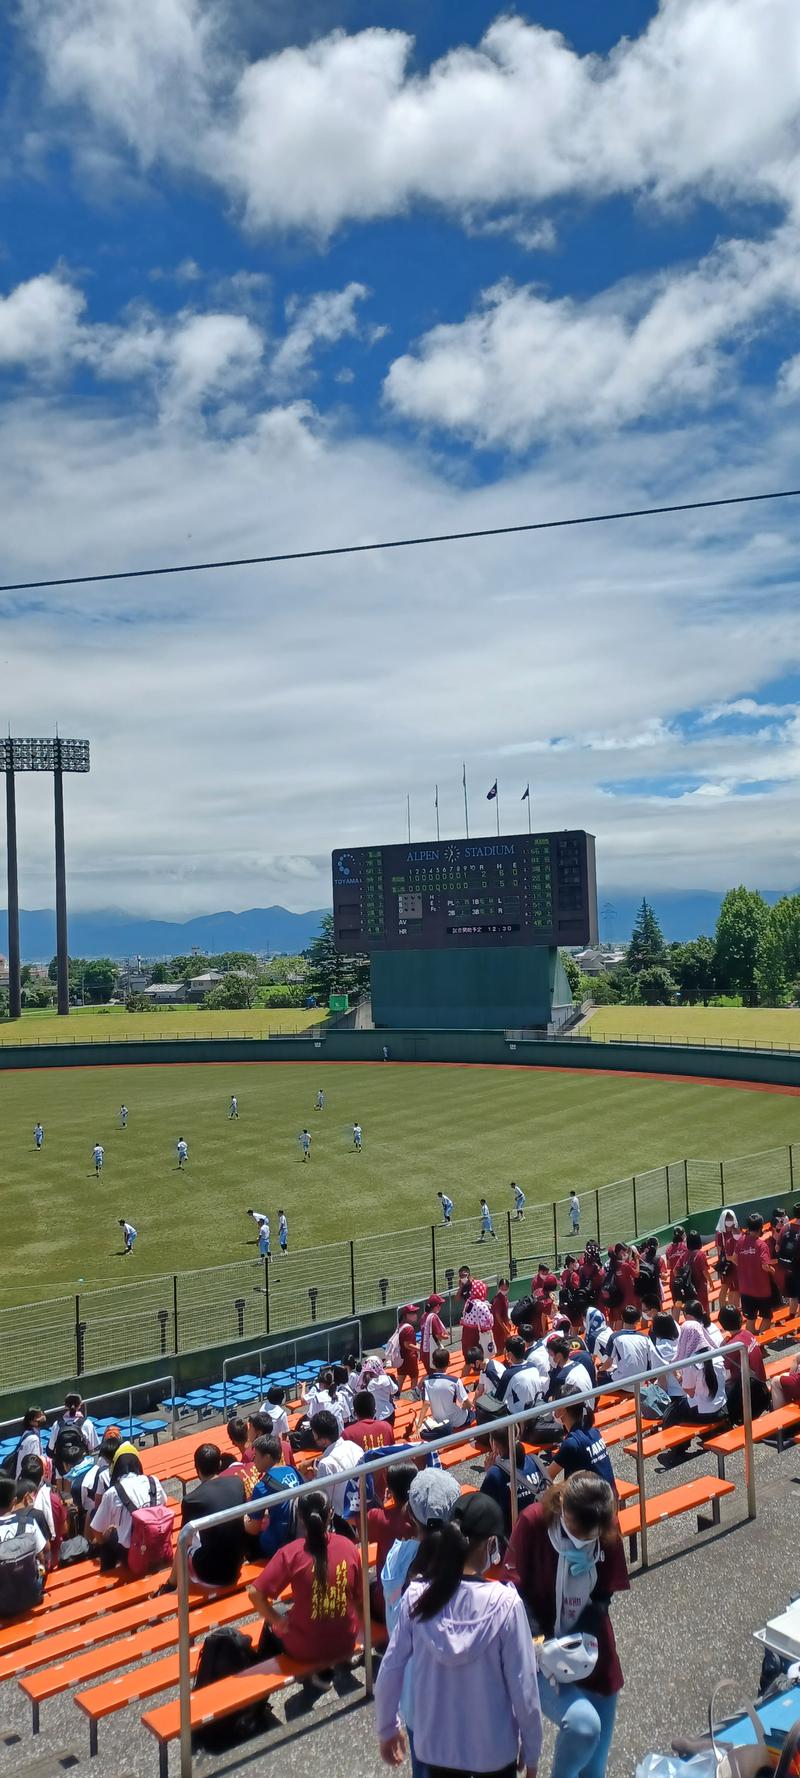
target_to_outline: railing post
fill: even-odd
[[[435,1225],[431,1225],[431,1242],[432,1264],[432,1289],[435,1293],[437,1288],[436,1267],[436,1234]]]
[[[685,1195],[686,1207],[685,1214],[688,1219],[689,1213],[689,1186],[688,1159],[684,1159],[683,1165],[684,1171]]]
[[[557,1212],[557,1206],[555,1200],[552,1207],[553,1217],[553,1243],[554,1263],[557,1264],[558,1258],[558,1235]]]
[[[753,1520],[756,1516],[756,1494],[753,1452],[751,1382],[749,1354],[744,1346],[740,1354],[741,1370],[743,1426],[745,1439],[745,1473],[748,1519]]]
[[[788,1146],[789,1172],[789,1188],[791,1193],[794,1194],[794,1181],[793,1158],[792,1145],[790,1142]]]
[[[189,1526],[178,1535],[176,1554],[176,1570],[179,1642],[180,1768],[181,1778],[192,1778],[191,1682],[190,1653],[188,1556]]]
[[[508,1430],[509,1464],[509,1485],[510,1495],[509,1499],[512,1530],[516,1524],[518,1516],[518,1485],[516,1455],[517,1429],[511,1426]]]
[[[178,1318],[178,1279],[177,1274],[173,1274],[173,1342],[175,1355],[178,1355],[179,1349]]]
[[[264,1286],[265,1308],[265,1331],[268,1336],[270,1332],[270,1296],[269,1281],[270,1263],[269,1259],[265,1255],[264,1262]]]
[[[725,1191],[724,1168],[724,1162],[721,1158],[719,1163],[720,1189],[721,1202],[724,1207],[725,1204]]]
[[[635,1174],[632,1178],[633,1219],[634,1223],[634,1236],[638,1237],[639,1232],[638,1219],[637,1196],[637,1185]]]
[[[646,1474],[643,1447],[643,1432],[641,1408],[641,1385],[637,1381],[633,1387],[636,1424],[636,1460],[640,1521],[640,1565],[643,1572],[648,1566],[648,1530],[646,1520]]]
[[[667,1222],[671,1224],[672,1220],[669,1169],[669,1163],[667,1163],[666,1170],[666,1193],[667,1215]]]
[[[75,1297],[75,1339],[76,1361],[76,1376],[80,1376],[83,1370],[84,1342],[85,1324],[80,1319],[80,1296],[78,1292]]]
[[[158,1311],[157,1317],[159,1325],[160,1355],[165,1355],[167,1348],[167,1325],[169,1318],[169,1311],[163,1308]]]
[[[355,1273],[354,1243],[351,1239],[349,1246],[350,1275],[351,1297],[351,1313],[354,1318],[356,1314],[356,1296]]]
[[[511,1211],[507,1210],[507,1226],[508,1256],[509,1278],[513,1277],[514,1261],[512,1233]]]
[[[373,1662],[370,1581],[369,1540],[368,1535],[366,1497],[366,1478],[362,1473],[358,1479],[359,1505],[359,1524],[362,1570],[364,1641],[365,1689],[368,1699],[373,1693]]]

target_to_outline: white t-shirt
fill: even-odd
[[[326,1389],[319,1389],[316,1384],[312,1384],[305,1397],[305,1412],[310,1420],[319,1411],[327,1411],[332,1413],[336,1419],[341,1433],[348,1417],[345,1405],[339,1391],[332,1398]],[[268,1407],[265,1411],[269,1412]]]
[[[383,1371],[377,1376],[372,1376],[366,1381],[364,1386],[372,1393],[375,1403],[375,1414],[377,1419],[385,1420],[392,1410],[394,1398],[398,1392],[396,1382]]]
[[[358,1464],[362,1455],[361,1449],[352,1441],[339,1437],[319,1458],[316,1469],[317,1476],[321,1478],[341,1474],[346,1477]],[[331,1490],[329,1496],[334,1513],[344,1516],[347,1490],[347,1483],[346,1479]]]
[[[289,1429],[289,1422],[286,1410],[280,1406],[265,1400],[261,1405],[261,1411],[271,1418],[273,1425],[273,1435],[279,1438],[285,1436]]]
[[[523,1362],[523,1369],[537,1371],[545,1388],[549,1382],[550,1372],[549,1360],[545,1340],[536,1344],[526,1356]]]
[[[21,1524],[24,1531],[32,1533],[35,1540],[35,1552],[38,1557],[44,1552],[47,1546],[47,1542],[40,1526],[22,1511],[19,1517],[14,1513],[0,1517],[0,1543],[16,1536]]]
[[[42,1456],[42,1446],[40,1434],[33,1428],[23,1434],[16,1455],[15,1479],[19,1479],[23,1460],[29,1455]]]
[[[568,1365],[562,1383],[562,1396],[566,1396],[589,1393],[594,1386],[589,1372],[582,1363],[576,1362]]]
[[[671,1363],[675,1358],[678,1339],[660,1337],[656,1339],[650,1339],[650,1356],[647,1367],[653,1369],[658,1363]],[[673,1398],[680,1398],[684,1393],[678,1373],[674,1372],[663,1376],[657,1380],[660,1387]]]
[[[527,1365],[516,1373],[510,1382],[503,1398],[503,1413],[515,1413],[534,1406],[543,1399],[544,1391],[542,1374],[537,1366]]]
[[[110,1482],[91,1520],[91,1530],[101,1533],[116,1529],[120,1545],[124,1548],[129,1548],[132,1534],[132,1517],[123,1504],[113,1484]],[[120,1478],[126,1495],[135,1507],[145,1507],[151,1504],[151,1478],[144,1475],[130,1474]],[[152,1478],[155,1482],[155,1499],[153,1504],[166,1505],[166,1497],[160,1482],[157,1478]]]
[[[80,1489],[81,1503],[84,1512],[93,1511],[98,1505],[110,1482],[110,1470],[106,1459],[98,1459],[85,1473],[81,1479]]]
[[[104,1155],[104,1150],[102,1146],[98,1145],[93,1149],[93,1157],[96,1162],[102,1162]]]
[[[45,1519],[50,1537],[55,1538],[55,1526],[52,1506],[51,1489],[46,1483],[42,1483],[34,1499],[34,1510],[38,1511]]]
[[[716,1386],[714,1390],[710,1391],[706,1381],[704,1364],[698,1365],[686,1370],[682,1374],[686,1391],[693,1407],[702,1415],[711,1415],[720,1411],[724,1408],[726,1401],[724,1362],[720,1357],[711,1358]]]
[[[610,1350],[611,1362],[611,1376],[615,1383],[620,1384],[628,1377],[652,1367],[652,1349],[648,1335],[635,1331],[622,1330],[615,1333]]]
[[[424,1397],[429,1406],[432,1418],[437,1424],[448,1423],[455,1428],[459,1428],[466,1424],[469,1417],[468,1397],[460,1378],[435,1374],[426,1378],[423,1387]]]

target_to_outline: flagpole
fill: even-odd
[[[462,762],[462,779],[464,796],[465,818],[466,838],[469,839],[469,826],[468,803],[466,771],[465,762]]]
[[[408,843],[411,844],[411,828],[410,805],[410,794],[407,794],[407,821]]]
[[[527,802],[528,824],[529,836],[532,832],[531,817],[530,798],[530,795],[528,795]]]
[[[435,787],[435,802],[436,824],[436,832],[437,844],[440,839],[439,806],[438,791],[438,783]]]

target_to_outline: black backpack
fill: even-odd
[[[44,1583],[36,1551],[35,1526],[30,1518],[17,1518],[12,1535],[0,1541],[0,1620],[20,1615],[39,1603],[42,1597]]]
[[[530,1323],[532,1315],[535,1311],[534,1299],[530,1294],[518,1300],[511,1309],[510,1318],[513,1325],[518,1328]]]
[[[50,1452],[55,1468],[60,1474],[64,1475],[87,1456],[87,1445],[79,1423],[70,1421],[61,1424],[52,1451]]]
[[[199,1690],[218,1681],[232,1677],[244,1671],[259,1658],[247,1634],[231,1626],[212,1630],[203,1642],[193,1688]],[[218,1721],[206,1723],[196,1730],[193,1739],[197,1748],[213,1753],[226,1751],[263,1730],[272,1718],[268,1700],[262,1700],[243,1707]]]
[[[658,1292],[659,1284],[658,1273],[654,1264],[648,1261],[640,1260],[638,1273],[634,1287],[638,1296],[650,1296]]]
[[[780,1262],[791,1270],[798,1269],[798,1262],[800,1258],[800,1238],[794,1224],[784,1231],[780,1239],[777,1256]]]
[[[614,1261],[609,1259],[602,1276],[601,1291],[608,1305],[614,1308],[622,1303],[624,1296],[624,1292],[617,1278],[617,1270]]]

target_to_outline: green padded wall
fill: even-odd
[[[554,1004],[563,1005],[572,999],[558,951],[541,947],[512,947],[454,952],[430,950],[393,951],[374,954],[371,960],[371,986],[373,1018],[379,1029],[495,1029],[548,1026]]]

